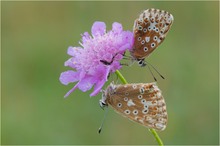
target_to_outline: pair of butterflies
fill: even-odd
[[[123,116],[128,118],[133,121],[141,124],[141,125],[161,131],[166,128],[168,118],[166,108],[166,104],[161,92],[156,83],[137,83],[122,85],[116,85],[112,83],[107,88],[104,92],[100,101],[100,106],[103,107],[110,105],[114,110]],[[146,64],[144,60],[147,57],[163,42],[174,20],[173,15],[163,10],[155,9],[147,9],[141,13],[139,17],[134,22],[133,32],[134,34],[134,44],[133,48],[130,53],[131,53],[132,58],[138,62],[140,66],[145,66]]]

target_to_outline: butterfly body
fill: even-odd
[[[166,129],[167,119],[166,105],[160,90],[157,86],[156,83],[133,83],[135,84],[118,85],[112,84],[108,86],[106,90],[103,94],[103,96],[100,102],[100,106],[104,105],[106,106],[110,105],[116,112],[129,119],[140,124],[149,128],[153,128],[160,131]]]
[[[163,10],[155,9],[147,9],[140,14],[139,18],[135,20],[133,29],[134,37],[134,45],[131,51],[130,50],[131,55],[135,60],[140,61],[142,62],[140,63],[141,67],[143,63],[143,60],[151,54],[164,40],[168,32],[169,31],[174,19],[172,15],[172,14],[169,13]]]

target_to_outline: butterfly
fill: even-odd
[[[165,129],[166,127],[168,118],[166,108],[166,104],[160,90],[154,81],[153,83],[137,83],[121,85],[121,84],[117,85],[113,83],[111,83],[103,93],[102,95],[102,99],[100,101],[100,106],[103,108],[110,105],[116,112],[129,119],[140,124],[149,128],[152,128],[161,131]]]
[[[166,11],[152,8],[144,11],[140,14],[139,18],[137,18],[134,22],[133,30],[134,36],[134,43],[133,47],[130,52],[131,55],[134,60],[138,61],[138,64],[143,67],[147,64],[143,60],[150,55],[164,40],[168,32],[169,31],[174,20],[174,18],[171,14]]]

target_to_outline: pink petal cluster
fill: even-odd
[[[91,37],[87,31],[82,36],[82,42],[80,42],[81,47],[75,47],[69,46],[67,53],[72,57],[65,62],[65,66],[70,66],[74,70],[69,70],[61,73],[60,78],[59,78],[62,84],[66,85],[70,83],[77,82],[76,85],[64,96],[66,97],[77,88],[84,92],[91,89],[94,85],[94,91],[89,96],[94,96],[98,94],[107,80],[110,73],[114,73],[117,70],[121,68],[120,61],[123,57],[124,52],[128,49],[131,49],[133,44],[133,33],[129,31],[123,31],[122,24],[115,22],[112,25],[112,30],[106,32],[106,26],[104,22],[95,22],[92,27],[91,31],[92,35]]]

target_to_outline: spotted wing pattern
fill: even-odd
[[[161,131],[165,129],[166,127],[168,117],[167,116],[166,105],[163,97],[160,90],[156,84],[157,83],[139,83],[135,84],[117,85],[112,84],[109,86],[105,92],[104,101],[106,105],[110,105],[115,111],[123,116],[128,118],[133,121],[141,124],[141,125]]]
[[[132,50],[131,51],[131,55],[132,55],[134,59],[139,60],[143,59],[150,55],[164,40],[174,20],[173,15],[163,10],[155,9],[151,8],[153,9],[148,9],[144,11],[140,14],[139,18],[135,20],[133,29],[134,37],[134,46]]]

